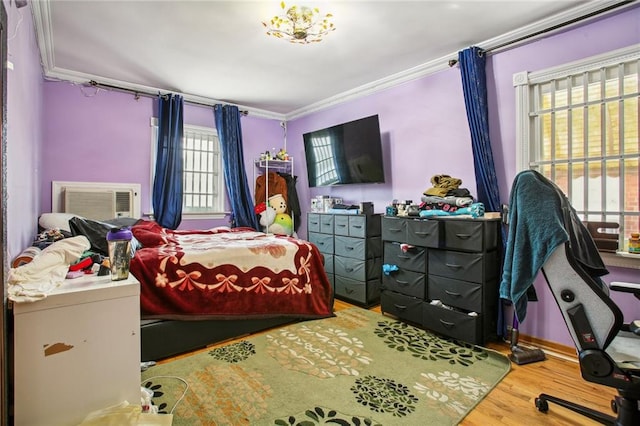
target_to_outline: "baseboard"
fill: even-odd
[[[540,348],[548,355],[572,361],[577,363],[578,361],[575,346],[568,346],[524,334],[520,334],[518,338],[519,344],[524,344],[524,346],[530,346]]]

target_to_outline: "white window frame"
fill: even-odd
[[[214,158],[218,159],[214,162],[214,185],[220,189],[219,193],[214,195],[212,208],[207,211],[199,213],[190,212],[183,204],[183,209],[182,218],[187,220],[196,219],[222,219],[229,213],[224,210],[226,196],[223,169],[222,155],[219,148]],[[150,182],[151,193],[149,198],[150,206],[150,211],[153,211],[153,186],[155,171],[158,131],[158,119],[154,117],[151,120],[151,159]],[[219,141],[217,131],[215,128],[183,124],[184,133],[191,132],[205,134],[208,136],[212,136],[219,146]]]
[[[513,83],[516,93],[516,164],[517,172],[534,168],[535,152],[538,133],[532,123],[534,115],[530,113],[534,106],[534,100],[530,89],[532,85],[565,78],[569,75],[573,75],[634,61],[640,61],[640,44],[632,46],[548,69],[535,72],[522,71],[513,75]],[[612,254],[601,252],[606,264],[613,266],[640,268],[640,260],[637,255],[626,255],[620,251],[616,254]],[[619,251],[626,246],[627,241],[623,240],[624,230],[624,223],[620,223],[620,232]],[[621,217],[628,215],[634,215],[639,213],[627,212],[620,212]],[[601,211],[604,215],[607,211],[604,206]]]

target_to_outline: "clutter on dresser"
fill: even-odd
[[[385,209],[385,216],[392,217],[405,217],[426,218],[436,216],[449,216],[473,218],[486,217],[494,218],[500,216],[499,212],[486,213],[484,204],[476,201],[468,189],[461,187],[462,180],[442,173],[431,178],[432,187],[425,189],[420,196],[420,203],[416,204],[411,200],[399,201],[395,198]]]
[[[333,206],[337,204],[343,204],[343,199],[341,198],[332,197],[325,195],[319,195],[311,199],[311,212],[322,213],[328,213]]]

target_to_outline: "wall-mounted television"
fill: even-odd
[[[384,183],[384,174],[382,144],[378,115],[363,118],[315,131],[310,132],[303,135],[309,186],[312,187],[351,184],[378,183]]]

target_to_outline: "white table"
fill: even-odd
[[[140,322],[139,283],[131,274],[127,280],[111,281],[110,276],[90,275],[67,281],[43,300],[31,303],[14,303],[14,422],[16,426],[25,425],[78,425],[90,412],[127,401],[132,404],[140,404]]]

